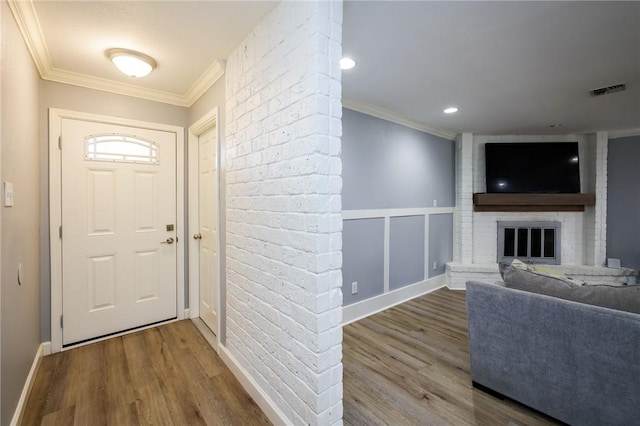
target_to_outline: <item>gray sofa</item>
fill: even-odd
[[[505,287],[499,285],[468,281],[466,289],[468,315],[471,374],[474,385],[487,388],[571,425],[640,425],[640,315]]]

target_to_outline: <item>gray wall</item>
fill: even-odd
[[[640,270],[640,136],[634,136],[609,140],[608,149],[607,227],[607,257],[620,258],[621,266]]]
[[[9,425],[40,342],[40,297],[39,218],[40,204],[39,193],[40,159],[43,155],[39,149],[38,121],[39,117],[39,76],[7,4],[4,0],[1,4],[1,73],[0,77],[1,91],[1,148],[1,180],[14,183],[15,202],[13,207],[0,207],[1,229],[0,330],[0,378],[1,407],[0,424]],[[17,269],[20,262],[23,266],[23,278],[21,285],[17,278]]]
[[[188,125],[190,126],[217,106],[218,108],[218,117],[219,121],[217,125],[219,129],[219,162],[220,160],[219,171],[220,178],[219,187],[219,226],[220,246],[219,250],[220,268],[220,310],[219,314],[220,322],[220,340],[223,345],[226,343],[226,179],[225,156],[225,121],[226,117],[225,110],[225,77],[223,76],[202,95],[188,110]],[[188,303],[189,298],[187,293],[185,299]],[[189,191],[184,191],[187,196]]]
[[[188,112],[187,108],[160,103],[137,98],[64,84],[47,81],[41,81],[40,118],[40,171],[40,202],[42,206],[40,219],[41,301],[41,337],[43,342],[51,340],[50,319],[51,288],[50,271],[49,226],[49,166],[48,162],[49,130],[48,114],[49,108],[63,109],[81,112],[105,115],[178,126],[187,128]],[[185,139],[185,150],[187,144]]]
[[[390,241],[389,258],[390,268],[389,287],[391,291],[413,283],[424,281],[425,241],[424,237],[425,225],[425,221],[424,216],[409,216],[407,217],[395,217],[390,219]]]
[[[357,112],[343,108],[343,145],[342,150],[343,172],[343,187],[342,194],[344,210],[425,207],[433,207],[433,199],[441,207],[452,207],[455,203],[455,171],[454,164],[455,144],[451,141]]]
[[[384,219],[374,218],[376,219],[350,220],[344,222],[343,233],[343,302],[344,306],[382,294],[384,287],[383,265],[384,251],[383,247],[384,233]],[[352,294],[351,287],[353,282],[358,282],[358,294]]]
[[[428,266],[429,274],[429,278],[444,274],[446,271],[446,263],[452,261],[453,255],[453,214],[436,214],[429,217],[429,262]],[[436,262],[436,269],[433,268],[434,262]]]
[[[439,207],[453,207],[455,202],[455,146],[454,142],[387,121],[347,109],[343,109],[342,161],[343,165],[343,180],[342,203],[345,210],[408,208],[420,208],[433,207],[435,199]],[[343,306],[348,305],[383,293],[383,247],[384,234],[383,219],[344,220],[343,241]],[[390,291],[423,281],[425,268],[424,216],[411,216],[392,218],[390,222],[389,279]],[[445,273],[444,264],[452,259],[453,234],[451,213],[431,217],[429,232],[429,278]],[[354,280],[358,282],[358,294],[351,295],[351,284]],[[437,270],[432,270],[433,261],[437,262]]]

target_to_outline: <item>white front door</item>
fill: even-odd
[[[176,174],[176,133],[65,118],[61,121],[62,265],[63,346],[177,317],[177,271]]]
[[[218,192],[217,155],[218,151],[217,130],[214,126],[199,136],[198,145],[198,214],[199,264],[199,314],[204,323],[216,334],[218,333],[218,249]]]

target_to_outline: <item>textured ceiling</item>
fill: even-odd
[[[343,52],[356,58],[357,67],[343,74],[343,95],[347,102],[363,110],[382,111],[428,127],[443,129],[452,133],[469,132],[489,134],[506,134],[583,133],[608,130],[640,129],[640,2],[372,2],[346,1],[344,14]],[[588,90],[623,82],[627,83],[627,91],[596,98],[589,97]],[[442,110],[451,104],[459,107],[459,113],[445,116]],[[558,128],[549,128],[553,124],[563,124]]]
[[[466,132],[490,134],[562,134],[640,129],[640,2],[460,2],[346,1],[344,5],[343,51],[357,60],[357,67],[343,73],[343,94],[345,105],[445,135]],[[139,96],[180,105],[189,105],[223,72],[225,58],[278,2],[248,1],[10,1],[11,8],[22,10],[26,18],[19,20],[27,31],[43,78]],[[134,79],[120,74],[108,61],[103,51],[113,47],[125,47],[148,54],[158,61],[158,69],[145,79]],[[628,90],[597,98],[589,97],[588,90],[624,82]],[[461,110],[448,116],[441,111],[452,104]]]
[[[217,64],[223,69],[224,61],[256,25],[278,3],[263,1],[32,1],[44,49],[42,62],[49,62],[43,74],[52,73],[52,80],[67,82],[72,84],[93,79],[95,84],[106,81],[131,85],[160,94],[157,99],[163,101],[161,94],[166,93],[166,100],[171,101],[174,94],[177,103],[189,104],[194,99],[183,99],[200,79],[205,77],[209,68]],[[136,79],[123,75],[112,66],[105,54],[108,48],[127,48],[147,54],[157,60],[158,68],[146,78]],[[29,29],[35,34],[38,29],[31,25]]]

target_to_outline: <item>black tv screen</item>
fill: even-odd
[[[486,175],[486,185],[488,193],[580,193],[580,180],[578,150],[578,142],[548,142],[546,143],[485,143]]]

